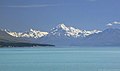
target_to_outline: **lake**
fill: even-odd
[[[63,46],[59,47],[55,46],[57,47],[38,47],[30,48],[32,47],[20,48],[0,48],[0,71],[120,71],[120,47],[82,47],[74,46],[68,47],[70,46]]]

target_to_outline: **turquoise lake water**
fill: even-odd
[[[74,46],[70,47],[44,47],[26,48],[0,48],[0,71],[120,71],[120,47],[79,47]]]

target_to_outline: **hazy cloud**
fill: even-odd
[[[120,25],[120,22],[114,21],[116,22],[108,23],[107,26],[119,25]]]
[[[95,0],[88,0],[92,2],[97,1]]]
[[[111,26],[114,25],[110,23],[108,24],[107,25],[107,26]]]
[[[17,8],[25,8],[38,7],[48,7],[55,6],[59,6],[59,4],[44,4],[42,5],[16,5],[4,6],[0,6],[0,7],[4,7]]]

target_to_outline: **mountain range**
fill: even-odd
[[[59,24],[48,32],[44,32],[37,30],[30,29],[29,31],[25,32],[13,32],[6,30],[3,31],[9,35],[11,36],[4,36],[4,37],[9,39],[12,40],[13,40],[14,37],[15,41],[21,41],[25,40],[25,41],[33,43],[33,42],[39,44],[45,44],[60,45],[71,45],[75,46],[73,45],[80,46],[120,46],[120,35],[119,37],[120,33],[120,29],[116,28],[108,28],[102,31],[98,30],[83,30],[72,27],[67,26],[63,24]],[[1,35],[1,31],[0,33]]]
[[[80,37],[84,37],[88,36],[92,34],[102,32],[98,30],[92,30],[90,31],[77,29],[73,27],[68,27],[63,24],[60,24],[58,25],[54,28],[52,29],[48,32],[42,32],[38,30],[30,29],[29,31],[23,32],[13,32],[6,30],[5,31],[12,36],[17,37],[31,38],[37,38],[35,39],[39,38],[50,35],[59,36],[73,37],[76,38]]]
[[[7,30],[2,30],[1,28],[0,33],[0,47],[27,47],[40,46],[53,46],[55,45],[45,44],[39,44],[32,42],[31,42],[28,40],[21,37],[16,37],[9,34],[7,34],[9,33],[5,31]]]

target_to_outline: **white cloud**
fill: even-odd
[[[107,26],[111,26],[114,25],[110,23],[108,24],[107,25]]]
[[[120,24],[120,22],[115,21],[115,22],[112,23],[114,24]]]
[[[4,6],[0,6],[0,7],[4,7],[17,8],[25,8],[38,7],[48,7],[55,6],[59,6],[59,4],[43,4],[41,5],[16,5]]]
[[[115,21],[111,23],[106,24],[108,25],[107,26],[119,25],[120,25],[120,22]]]

